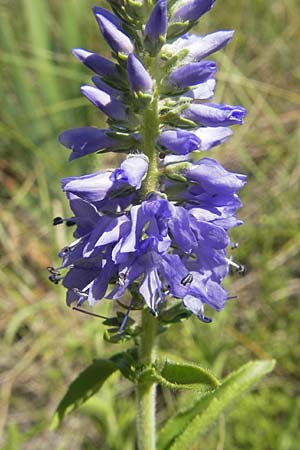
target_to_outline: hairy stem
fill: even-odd
[[[155,450],[155,403],[156,385],[153,383],[138,382],[136,389],[137,413],[137,430],[138,450]],[[142,330],[140,338],[139,354],[140,362],[143,367],[150,367],[155,358],[155,346],[156,324],[156,320],[148,310],[142,310]]]

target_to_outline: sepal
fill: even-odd
[[[107,326],[112,327],[106,330],[104,334],[104,341],[111,343],[117,343],[126,342],[130,340],[140,334],[140,328],[137,324],[133,319],[122,312],[118,311],[115,317],[108,319],[104,320],[103,324]]]

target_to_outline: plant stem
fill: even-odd
[[[137,430],[138,450],[155,450],[155,413],[156,391],[156,387],[155,383],[149,382],[138,382],[136,389],[137,413]],[[150,367],[155,358],[156,319],[151,314],[148,310],[142,310],[142,330],[140,338],[139,354],[140,362],[143,367]]]

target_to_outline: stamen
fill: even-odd
[[[78,288],[73,288],[72,291],[76,294],[81,295],[79,296],[85,299],[89,298],[88,297],[88,294],[79,290]]]
[[[90,312],[80,308],[76,307],[72,307],[73,310],[84,313],[85,314],[95,317],[107,320],[109,319],[108,317],[104,316],[94,313]]]
[[[57,285],[64,277],[62,276],[58,273],[56,274],[52,274],[48,277],[50,281]]]
[[[126,313],[124,317],[121,325],[118,331],[118,333],[121,333],[123,330],[125,326],[130,312],[133,304],[133,298],[131,302],[129,305]]]
[[[51,266],[48,266],[47,269],[48,270],[50,274],[59,275],[59,271],[57,270],[60,268],[55,268]]]
[[[63,223],[64,221],[65,220],[60,217],[56,217],[54,218],[53,219],[53,225],[55,226]]]
[[[247,271],[247,267],[244,265],[239,265],[239,268],[237,270],[238,273],[244,275]]]
[[[197,315],[198,319],[204,323],[211,323],[212,321],[212,319],[208,317],[203,315],[202,313],[201,313]]]
[[[246,266],[244,265],[238,264],[236,263],[231,259],[226,258],[227,261],[229,265],[233,266],[237,271],[240,274],[245,274],[247,270]]]
[[[66,222],[66,226],[69,227],[76,225],[76,223],[75,222],[71,220],[67,220]]]
[[[181,284],[184,286],[186,286],[188,284],[192,283],[193,279],[193,275],[190,273],[189,273],[181,280]]]
[[[232,242],[231,245],[231,249],[233,250],[238,248],[239,247],[239,243],[237,242]]]
[[[119,273],[118,280],[117,279],[117,284],[121,287],[123,287],[125,284],[125,282],[127,278],[127,273]]]

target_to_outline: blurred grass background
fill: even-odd
[[[94,156],[68,164],[68,151],[58,144],[57,135],[68,127],[94,125],[103,126],[103,118],[79,93],[80,84],[87,82],[91,74],[69,52],[73,46],[108,54],[91,11],[94,2],[89,0],[1,0],[0,7],[0,137],[1,141],[0,292],[1,301],[0,330],[1,334],[0,353],[1,382],[0,427],[2,450],[70,450],[133,450],[134,420],[133,390],[127,383],[113,376],[101,393],[68,418],[60,429],[50,433],[49,422],[55,407],[72,379],[96,356],[107,356],[118,349],[103,343],[101,322],[65,308],[63,289],[49,284],[45,267],[57,263],[56,251],[70,240],[63,227],[51,227],[53,216],[68,215],[67,205],[60,191],[59,178],[82,173],[112,164],[111,159]],[[247,173],[250,181],[241,194],[245,207],[239,212],[246,224],[232,232],[232,238],[240,243],[235,258],[249,267],[245,277],[233,275],[227,284],[230,293],[239,295],[239,299],[228,304],[222,313],[214,315],[214,322],[208,326],[193,319],[182,325],[178,325],[160,338],[162,353],[200,363],[222,376],[252,358],[277,358],[277,369],[252,395],[248,395],[217,423],[195,450],[294,450],[299,448],[300,399],[299,274],[300,231],[299,184],[300,178],[299,133],[300,78],[299,53],[300,31],[299,27],[300,5],[299,0],[274,0],[270,2],[225,0],[216,4],[212,12],[204,17],[197,31],[202,34],[220,28],[237,30],[235,38],[226,50],[216,56],[219,66],[217,100],[245,106],[249,111],[245,125],[235,130],[235,135],[227,144],[211,152],[211,156],[222,161],[228,169]],[[158,417],[162,421],[182,404],[193,400],[187,395],[175,395],[159,390]],[[96,310],[102,312],[107,306],[100,305]]]

